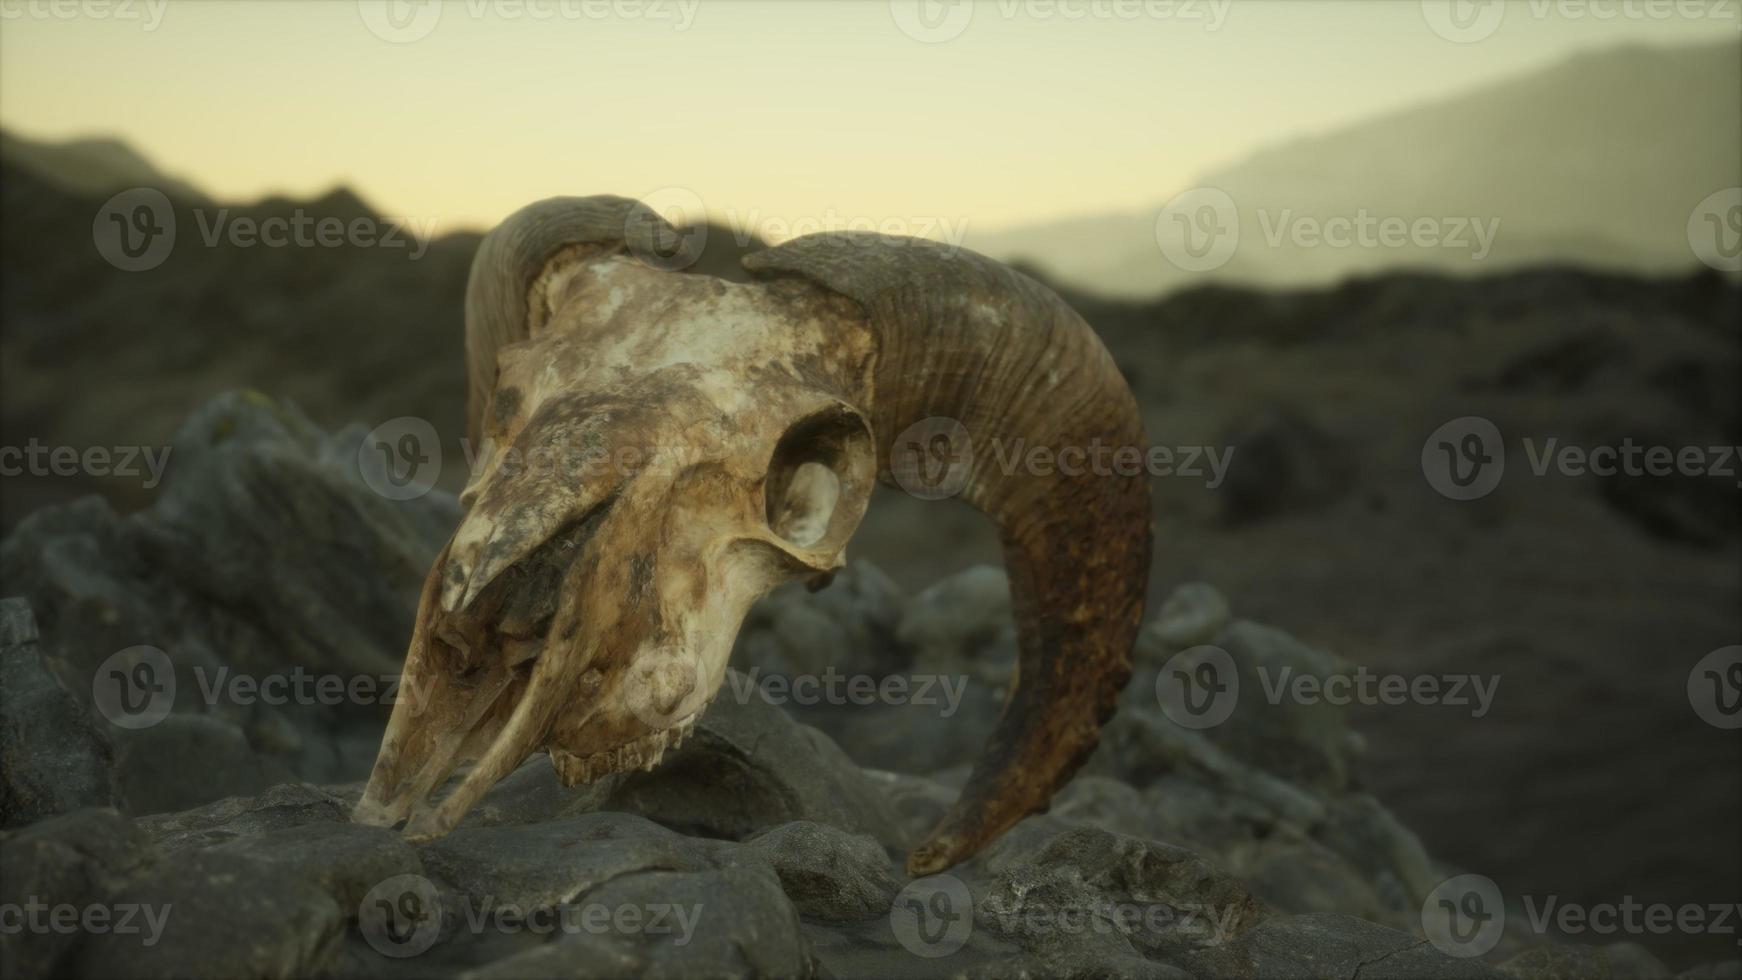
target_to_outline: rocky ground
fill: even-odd
[[[1014,655],[1002,573],[972,568],[914,596],[862,561],[821,592],[781,591],[757,607],[740,637],[734,671],[691,740],[657,770],[563,790],[544,756],[531,758],[446,838],[416,844],[346,819],[374,753],[421,577],[458,514],[444,493],[394,503],[370,491],[357,470],[362,428],[326,435],[290,406],[245,393],[215,399],[181,426],[164,492],[148,510],[122,517],[97,497],[33,512],[0,547],[7,599],[0,609],[0,818],[0,901],[23,927],[0,932],[0,971],[8,977],[605,976],[1662,977],[1672,972],[1638,944],[1577,945],[1539,931],[1510,895],[1469,906],[1470,878],[1439,860],[1356,776],[1366,743],[1340,707],[1239,696],[1219,725],[1188,727],[1168,697],[1167,670],[1219,648],[1249,691],[1280,670],[1328,679],[1352,664],[1237,614],[1209,585],[1177,588],[1142,633],[1136,674],[1097,754],[1046,814],[1028,819],[975,859],[934,879],[906,880],[900,859],[950,802],[995,715]],[[798,696],[793,679],[900,678],[907,693],[860,705],[851,694]],[[1742,977],[1733,960],[1683,972],[1687,977]],[[1467,923],[1437,911],[1449,895],[1478,915]]]
[[[1742,444],[1742,288],[1691,261],[1689,274],[1635,275],[1550,266],[1461,277],[1393,271],[1300,291],[1201,286],[1138,302],[1065,293],[1106,342],[1139,400],[1152,444],[1232,458],[1221,481],[1205,469],[1156,476],[1152,609],[1187,582],[1213,582],[1240,611],[1370,670],[1407,678],[1473,677],[1501,684],[1490,710],[1479,717],[1453,706],[1354,705],[1352,718],[1371,745],[1356,772],[1439,855],[1493,878],[1506,893],[1555,894],[1577,902],[1734,902],[1742,892],[1742,739],[1704,723],[1688,707],[1689,671],[1711,651],[1742,642],[1742,500],[1732,476],[1617,478],[1533,472],[1532,452],[1552,441],[1581,450],[1634,443],[1705,449]],[[0,448],[162,449],[191,407],[224,390],[249,386],[294,401],[325,429],[415,415],[439,433],[444,489],[463,481],[461,296],[476,234],[439,237],[416,259],[407,248],[240,248],[199,241],[197,204],[167,184],[188,243],[146,274],[114,269],[91,246],[91,224],[105,197],[0,154]],[[1001,559],[990,525],[967,509],[880,493],[852,545],[910,594]],[[377,584],[331,598],[302,584],[293,603],[223,620],[226,657],[287,643],[336,663],[394,660],[373,648],[402,624],[358,640],[311,633],[296,616],[310,600],[340,602],[347,625],[379,620]],[[1448,500],[1424,479],[1421,450],[1439,426],[1468,415],[1491,420],[1506,442],[1504,482],[1481,500]],[[162,492],[153,480],[78,467],[9,473],[0,485],[0,530],[30,514],[98,491],[122,514],[150,505]],[[145,531],[114,531],[139,562],[194,578],[234,607],[234,584],[266,575],[243,525],[217,574]],[[341,189],[316,200],[228,203],[237,218],[372,216],[367,204]],[[1647,943],[1679,967],[1734,953],[1730,939],[1673,931]],[[697,270],[729,276],[749,242],[715,228]],[[344,733],[345,757],[366,753],[373,733],[340,707],[310,713]],[[236,723],[263,739],[301,737],[278,713],[258,709]],[[232,731],[176,721],[145,737],[236,740]],[[374,583],[425,560],[391,553],[349,556],[376,565]],[[75,623],[101,652],[138,642],[74,616]],[[124,527],[81,502],[73,523]],[[143,570],[142,603],[173,601]],[[298,499],[265,493],[261,499],[297,514]],[[70,556],[59,574],[84,575]]]

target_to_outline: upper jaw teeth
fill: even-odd
[[[669,727],[652,732],[615,749],[597,752],[583,758],[553,746],[549,750],[550,758],[561,782],[566,786],[574,786],[592,782],[607,775],[639,769],[650,772],[661,760],[666,749],[676,749],[691,734],[700,710]]]

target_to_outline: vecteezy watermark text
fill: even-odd
[[[465,0],[451,3],[440,0],[358,0],[358,10],[365,27],[378,38],[396,44],[406,44],[422,40],[434,32],[444,16],[542,24],[605,20],[640,21],[669,25],[674,32],[682,33],[693,27],[701,0]]]
[[[1628,437],[1615,444],[1577,445],[1552,436],[1540,440],[1527,436],[1520,440],[1532,474],[1542,478],[1553,472],[1565,477],[1713,477],[1730,480],[1742,489],[1742,450],[1734,446],[1675,446],[1642,444]],[[1454,500],[1471,500],[1485,496],[1497,488],[1506,470],[1506,445],[1497,425],[1482,416],[1466,416],[1446,422],[1429,435],[1422,447],[1421,464],[1426,481],[1439,493]]]
[[[691,942],[705,907],[703,903],[609,903],[597,901],[568,901],[549,903],[500,902],[494,895],[459,897],[460,927],[477,936],[492,931],[503,934],[528,933],[536,935],[637,935],[670,939],[671,945],[683,947]],[[444,903],[433,882],[419,874],[402,874],[383,880],[370,889],[359,904],[357,920],[359,931],[374,950],[392,958],[417,956],[433,946],[442,933]]]
[[[1523,925],[1538,936],[1662,936],[1674,933],[1736,935],[1742,920],[1742,903],[1687,903],[1679,905],[1643,902],[1628,894],[1616,902],[1582,903],[1565,901],[1558,895],[1522,895]],[[1493,880],[1480,874],[1462,874],[1441,882],[1428,895],[1421,909],[1423,932],[1437,949],[1450,956],[1464,958],[1482,956],[1497,946],[1509,924],[1504,897]]]
[[[153,32],[161,25],[170,0],[0,0],[0,21],[21,19],[67,21],[79,19],[98,20],[140,24],[143,31]]]
[[[916,41],[931,44],[947,42],[963,34],[977,16],[1009,20],[1024,19],[1040,21],[1175,21],[1199,24],[1207,33],[1219,30],[1226,21],[1233,0],[993,0],[989,2],[970,0],[890,0],[889,7],[894,23],[903,34]]]
[[[1421,12],[1428,27],[1442,39],[1462,44],[1480,42],[1494,35],[1509,18],[1522,15],[1539,22],[1551,19],[1607,21],[1663,22],[1675,20],[1692,21],[1738,21],[1740,8],[1736,0],[1525,0],[1524,4],[1510,0],[1421,0]]]
[[[910,705],[937,708],[940,717],[949,718],[958,711],[967,685],[967,677],[962,675],[892,674],[881,677],[839,672],[830,666],[820,675],[807,674],[791,675],[763,672],[758,666],[746,672],[730,671],[727,676],[733,697],[742,705],[756,695],[774,706],[792,704],[806,707],[824,704],[833,706]]]
[[[271,216],[262,219],[247,215],[231,217],[229,209],[196,209],[194,213],[203,244],[208,248],[217,246],[221,240],[237,248],[265,247],[330,248],[348,247],[394,249],[409,249],[408,258],[415,260],[424,256],[433,237],[435,219],[353,217],[348,220],[335,216],[312,216],[299,207],[288,216]]]
[[[201,245],[214,249],[222,243],[234,248],[367,248],[402,251],[411,260],[422,259],[434,237],[435,218],[317,215],[298,207],[286,215],[235,214],[228,208],[193,207],[192,212]],[[176,207],[162,190],[142,187],[116,193],[99,208],[92,222],[92,239],[98,253],[107,263],[125,272],[147,272],[163,264],[174,251],[179,234]]]
[[[1084,905],[1055,906],[1042,902],[1010,902],[1001,895],[976,901],[964,880],[945,872],[916,880],[904,887],[891,904],[890,922],[893,933],[906,951],[923,958],[938,958],[958,952],[971,937],[977,922],[1006,934],[1129,937],[1141,933],[1191,935],[1202,945],[1219,945],[1233,938],[1246,910],[1236,906],[1104,900]]]
[[[1169,477],[1204,479],[1206,488],[1214,490],[1221,485],[1234,458],[1235,447],[1121,445],[1094,438],[1081,445],[1032,444],[1024,438],[990,440],[990,464],[1008,477],[1018,472],[1033,476],[1075,478],[1086,476],[1106,478]],[[911,496],[931,500],[954,497],[965,489],[978,461],[975,438],[959,420],[936,415],[913,423],[897,434],[888,449],[891,473],[897,485]]]
[[[1362,208],[1353,214],[1322,218],[1298,215],[1292,209],[1284,208],[1279,211],[1260,209],[1257,214],[1266,243],[1270,248],[1280,248],[1286,243],[1298,248],[1367,249],[1412,247],[1426,249],[1440,248],[1467,251],[1472,260],[1481,261],[1489,255],[1499,232],[1500,219],[1469,216],[1421,217],[1377,216]]]
[[[1484,718],[1492,708],[1500,681],[1499,675],[1451,674],[1406,675],[1374,671],[1362,664],[1351,671],[1324,675],[1261,664],[1254,668],[1262,696],[1268,704],[1394,706],[1410,704],[1468,709],[1471,718]],[[1227,722],[1242,699],[1242,674],[1230,653],[1221,647],[1202,645],[1179,651],[1163,665],[1155,680],[1156,695],[1166,717],[1180,726],[1198,731]]]
[[[173,907],[172,902],[159,905],[147,903],[84,904],[47,902],[32,894],[22,902],[0,903],[0,935],[33,934],[96,934],[141,935],[141,946],[152,947],[158,943]]]
[[[24,446],[0,446],[0,475],[9,477],[23,475],[68,477],[78,475],[101,477],[146,477],[141,485],[146,489],[154,489],[161,481],[172,447],[121,446],[113,447],[94,446],[81,449],[70,446],[46,446],[33,436]]]
[[[264,676],[235,671],[225,665],[212,670],[201,664],[190,667],[196,690],[205,706],[262,704],[276,706],[394,705],[405,699],[415,712],[422,712],[435,681],[405,683],[402,674],[348,675],[312,672],[300,665]],[[127,730],[153,727],[172,711],[179,684],[175,665],[167,653],[157,647],[141,645],[120,650],[103,661],[92,676],[92,699],[99,712],[112,723]]]

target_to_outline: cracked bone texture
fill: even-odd
[[[324,976],[328,977],[751,976],[1471,977],[1668,976],[1649,954],[1629,944],[1577,948],[1534,941],[1521,927],[1484,960],[1453,960],[1425,944],[1414,921],[1426,890],[1450,871],[1348,774],[1361,743],[1336,708],[1243,715],[1205,734],[1172,727],[1152,699],[1154,673],[1177,648],[1214,640],[1245,670],[1268,664],[1324,674],[1346,667],[1279,630],[1250,623],[1205,584],[1178,589],[1141,634],[1136,675],[1098,753],[1047,814],[1031,817],[953,873],[973,898],[972,931],[959,952],[933,961],[911,955],[893,934],[889,907],[906,880],[899,857],[950,802],[997,710],[998,661],[1015,656],[1006,628],[909,628],[924,644],[901,641],[902,624],[938,622],[955,596],[979,596],[971,616],[997,617],[996,573],[976,570],[921,597],[903,593],[871,565],[852,563],[823,592],[783,587],[751,612],[720,694],[662,766],[565,789],[549,760],[535,756],[495,787],[449,836],[421,843],[349,821],[386,714],[379,706],[240,708],[177,698],[171,719],[204,719],[226,738],[180,737],[143,744],[90,709],[90,671],[115,649],[152,641],[190,674],[194,668],[365,670],[392,658],[394,632],[407,628],[422,570],[458,516],[445,496],[386,506],[341,465],[361,433],[321,434],[289,406],[237,395],[207,404],[183,429],[165,503],[125,518],[90,500],[37,513],[0,547],[8,587],[6,657],[28,636],[21,605],[35,615],[36,655],[115,748],[111,758],[83,739],[19,740],[6,749],[38,772],[110,764],[117,798],[68,796],[0,833],[0,902],[170,903],[174,908],[155,947],[119,934],[0,935],[0,972],[9,977]],[[634,907],[685,903],[702,908],[687,942],[643,932],[544,934],[467,925],[466,911],[562,901]],[[795,704],[771,678],[835,669],[880,677],[902,675],[917,663],[975,678],[948,718],[940,705]],[[371,887],[401,874],[427,879],[443,908],[443,934],[416,958],[388,959],[362,938],[357,915]],[[1217,909],[1224,935],[1198,920],[1125,932],[1075,934],[1045,925],[1109,906]],[[183,556],[206,553],[230,578]]]
[[[572,785],[653,766],[683,734],[719,688],[739,623],[754,602],[778,583],[832,572],[869,496],[876,463],[863,418],[836,393],[863,388],[869,340],[824,329],[837,320],[842,301],[796,291],[669,275],[624,256],[561,249],[538,264],[539,310],[525,330],[492,331],[496,306],[478,299],[498,281],[489,258],[525,226],[511,219],[479,251],[467,336],[494,382],[472,425],[488,450],[463,494],[469,509],[427,578],[405,662],[406,687],[428,693],[422,703],[402,702],[395,707],[357,817],[386,826],[409,814],[408,834],[445,834],[499,780],[540,749],[549,752],[561,778]],[[599,229],[596,211],[629,203],[593,201],[531,210]],[[437,802],[432,792],[469,761],[464,782]],[[833,450],[825,466],[804,457],[814,439]],[[772,504],[791,506],[770,525],[764,483]]]

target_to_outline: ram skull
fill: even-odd
[[[721,684],[735,636],[751,603],[787,580],[823,584],[839,566],[878,478],[910,487],[938,484],[933,437],[949,443],[953,494],[993,517],[1001,532],[1019,630],[1020,666],[1003,714],[959,801],[908,862],[915,875],[952,866],[1047,802],[1092,750],[1128,674],[1150,559],[1148,488],[1140,474],[1030,472],[1000,465],[1014,447],[1144,447],[1135,403],[1106,350],[1077,314],[1043,286],[982,256],[918,240],[854,233],[815,234],[745,257],[750,283],[681,271],[692,259],[681,236],[645,208],[624,198],[555,198],[521,209],[483,240],[467,293],[468,426],[481,460],[460,499],[467,513],[425,581],[397,702],[356,818],[426,837],[445,833],[498,781],[542,748],[567,786],[655,764],[688,733]],[[431,798],[463,762],[475,764],[439,803]]]

